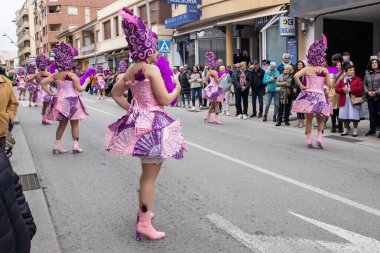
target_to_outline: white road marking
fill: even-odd
[[[374,214],[380,216],[380,210],[364,205],[348,199],[329,192],[321,189],[293,179],[282,175],[272,171],[262,168],[246,162],[240,160],[219,152],[215,151],[194,143],[187,141],[186,142],[188,145],[207,152],[225,159],[236,163],[254,170],[271,176],[284,181],[314,192],[324,196],[338,201],[356,208],[360,209],[369,213]]]
[[[308,252],[308,253],[315,252],[323,252],[346,253],[358,252],[363,253],[372,253],[379,252],[379,241],[345,230],[302,216],[300,217],[308,219],[309,222],[325,229],[332,233],[345,239],[348,238],[351,243],[340,243],[324,241],[306,239],[291,237],[281,237],[262,235],[251,235],[245,232],[216,213],[205,216],[211,221],[211,222],[247,247],[254,252],[286,253],[303,252],[301,253]],[[349,238],[351,236],[355,238]]]
[[[22,101],[18,101],[19,103],[20,104],[25,107],[29,107],[29,100],[24,100]]]
[[[332,233],[350,242],[363,250],[359,252],[380,252],[380,242],[374,239],[367,237],[361,235],[338,227],[321,222],[301,215],[292,212],[288,212],[308,222]]]
[[[227,155],[202,146],[188,141],[186,141],[187,145],[191,146],[198,149],[205,151],[214,155],[233,162],[249,168],[251,169],[265,174],[292,184],[319,194],[329,198],[340,202],[359,209],[364,211],[375,215],[380,216],[380,210],[367,206],[351,200],[329,192],[321,189],[296,180],[282,175],[277,173],[254,165],[240,160]],[[118,119],[118,116],[90,106],[87,107]]]

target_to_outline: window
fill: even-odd
[[[119,17],[117,16],[115,17],[114,18],[115,33],[116,37],[120,35],[119,32]]]
[[[49,27],[49,31],[61,31],[61,24],[50,24]]]
[[[107,21],[103,23],[104,36],[104,40],[107,40],[111,38],[111,24],[110,20]]]
[[[90,8],[89,7],[85,7],[85,23],[89,23],[91,21]]]
[[[49,6],[48,8],[48,12],[51,13],[60,13],[61,11],[61,5],[56,5],[52,6]]]
[[[78,49],[82,48],[81,47],[80,39],[76,39],[76,48]]]
[[[68,9],[68,14],[71,15],[78,15],[78,8],[74,6],[69,6]]]

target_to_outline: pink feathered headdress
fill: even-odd
[[[37,69],[42,71],[47,69],[46,68],[48,67],[49,63],[49,61],[44,54],[40,54],[36,57],[36,61]]]
[[[126,36],[125,38],[128,43],[129,53],[130,57],[135,61],[142,61],[146,60],[150,56],[151,56],[157,51],[158,47],[158,41],[157,34],[153,32],[146,26],[141,18],[137,16],[133,15],[133,13],[128,7],[121,9],[120,14],[123,18],[122,23],[123,30]]]
[[[308,63],[315,66],[321,66],[324,62],[324,57],[326,56],[327,44],[327,38],[322,33],[322,39],[320,40],[315,41],[309,48],[308,52],[306,56],[308,60]]]
[[[215,54],[211,51],[205,53],[205,57],[206,65],[210,67],[212,69],[216,69],[217,67],[217,58]]]
[[[61,71],[67,71],[72,70],[72,69],[74,65],[74,56],[78,56],[78,51],[75,49],[71,47],[71,45],[62,42],[54,48],[53,51],[55,55],[54,57],[55,59],[55,64],[58,70]]]

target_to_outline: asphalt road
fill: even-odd
[[[137,193],[140,171],[139,160],[120,155],[111,154],[104,151],[104,139],[108,125],[125,113],[110,99],[101,101],[85,94],[83,98],[91,115],[80,123],[80,145],[86,151],[76,156],[69,154],[53,156],[51,152],[54,142],[56,125],[40,126],[40,107],[32,108],[20,106],[18,116],[26,136],[44,191],[62,252],[265,252],[380,252],[380,148],[376,146],[349,142],[351,137],[341,140],[325,139],[326,150],[306,150],[303,130],[290,127],[275,128],[271,122],[264,123],[258,120],[238,120],[233,117],[223,117],[223,125],[202,123],[204,112],[192,112],[179,108],[167,108],[172,117],[181,119],[184,136],[189,145],[189,151],[181,161],[169,160],[165,162],[157,184],[154,211],[156,215],[154,222],[156,228],[166,232],[167,238],[159,241],[144,240],[140,242],[134,241],[134,230],[137,208]],[[65,132],[63,143],[66,148],[71,148],[71,137],[69,127]]]

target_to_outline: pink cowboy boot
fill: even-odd
[[[206,115],[204,118],[204,122],[210,122],[210,117],[211,115],[208,111]]]
[[[215,114],[215,117],[213,122],[217,124],[222,124],[222,123],[219,119],[219,115],[217,114]]]
[[[324,147],[322,142],[323,136],[323,132],[319,132],[318,130],[317,141],[317,146],[321,149],[325,148]]]
[[[157,240],[161,239],[165,237],[165,233],[164,232],[160,232],[155,230],[151,223],[152,216],[151,212],[147,210],[148,209],[144,206],[139,209],[138,214],[138,222],[136,228],[136,240],[140,241],[141,239],[141,234],[145,235],[145,236],[151,240]]]
[[[72,152],[74,155],[80,153],[82,153],[84,150],[79,147],[79,144],[77,140],[74,140],[73,143],[73,148]]]
[[[312,147],[313,149],[312,141],[312,137],[311,133],[305,133],[307,138],[307,148],[311,149]]]
[[[59,154],[68,153],[69,151],[63,148],[61,144],[61,140],[56,140],[55,143],[53,150],[53,154]]]

